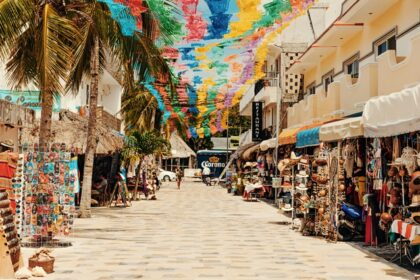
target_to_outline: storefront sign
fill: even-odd
[[[15,104],[24,106],[34,110],[35,111],[41,111],[40,91],[24,91],[4,90],[0,90],[0,98]],[[60,112],[61,106],[61,100],[60,96],[54,97],[53,112]]]
[[[282,102],[287,103],[294,103],[298,102],[298,99],[299,95],[295,93],[285,93],[283,97],[282,98]]]
[[[198,169],[199,167],[203,171],[204,167],[208,167],[211,171],[211,175],[212,177],[216,177],[220,176],[220,175],[226,166],[227,161],[227,157],[231,154],[224,151],[213,151],[209,150],[211,151],[198,151],[197,153],[197,157]]]
[[[263,102],[253,102],[252,105],[252,141],[256,142],[264,140],[263,139],[263,111]]]

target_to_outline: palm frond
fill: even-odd
[[[62,85],[62,81],[67,81],[69,71],[73,62],[74,53],[81,40],[81,35],[71,20],[60,16],[55,10],[51,4],[46,4],[42,11],[42,22],[37,27],[35,34],[37,41],[41,42],[35,46],[35,53],[37,53],[38,69],[39,76],[36,82],[41,91],[45,91],[55,93],[64,93],[64,89]]]
[[[32,28],[28,28],[25,32],[22,33],[20,37],[16,38],[15,45],[11,51],[10,58],[6,65],[6,71],[9,85],[13,88],[19,88],[28,85],[32,81],[36,80],[38,74],[37,61],[32,58],[36,57],[35,42],[34,33]]]
[[[8,57],[11,50],[15,48],[17,39],[28,29],[29,22],[33,21],[35,14],[35,1],[21,0],[1,0],[0,3],[0,58],[4,60]]]

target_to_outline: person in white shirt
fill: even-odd
[[[203,169],[202,173],[202,177],[203,181],[206,185],[209,185],[210,177],[209,179],[211,171],[209,167],[207,166],[206,165]]]

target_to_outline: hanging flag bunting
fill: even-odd
[[[124,34],[130,36],[142,30],[141,14],[149,10],[157,20],[160,30],[164,30],[166,34],[172,34],[175,41],[171,42],[166,38],[158,38],[159,45],[162,45],[163,56],[170,61],[174,75],[178,80],[175,92],[172,92],[168,86],[154,82],[150,82],[144,85],[157,100],[159,108],[163,114],[162,122],[181,117],[189,127],[187,133],[188,137],[204,137],[226,129],[228,115],[226,109],[238,104],[242,96],[251,85],[265,76],[263,65],[268,52],[268,47],[294,19],[305,13],[316,0],[177,0],[169,3],[165,0],[98,0],[109,6],[113,18],[118,21]],[[179,10],[174,12],[174,4]]]

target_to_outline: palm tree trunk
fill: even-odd
[[[141,171],[142,159],[140,159],[138,167],[136,171],[136,179],[134,193],[133,200],[135,201],[139,200],[137,198],[138,188],[141,176]]]
[[[80,209],[82,218],[91,218],[91,197],[92,181],[94,158],[97,146],[96,125],[97,106],[98,96],[99,72],[99,38],[95,36],[93,52],[90,63],[91,71],[91,86],[89,110],[89,118],[86,150],[85,155],[84,171],[82,193]]]
[[[51,139],[51,133],[52,115],[54,98],[52,92],[44,89],[41,93],[41,108],[42,106],[41,115],[40,125],[39,142],[39,147],[40,151],[47,152]]]

